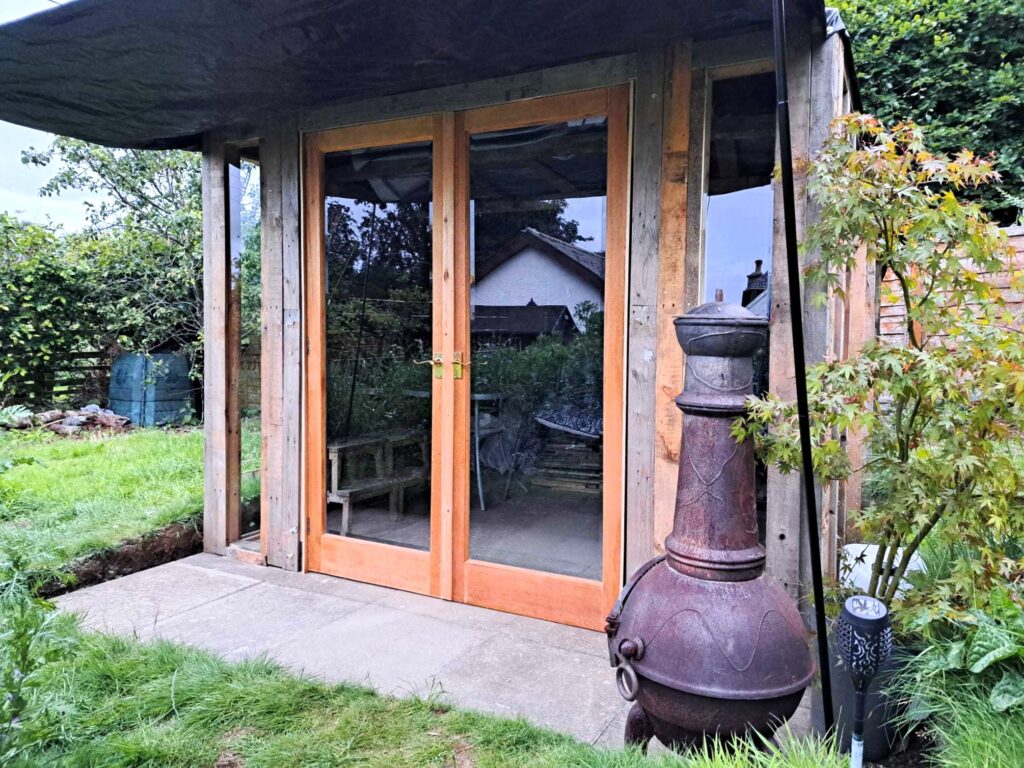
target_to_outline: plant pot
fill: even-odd
[[[906,703],[895,696],[886,694],[886,690],[914,655],[911,650],[895,645],[892,653],[868,688],[865,705],[864,761],[874,762],[884,759],[901,748],[906,736],[906,730],[898,725],[897,721],[905,710]],[[851,677],[838,651],[834,634],[830,631],[829,642],[832,676],[832,695],[837,735],[837,743],[843,753],[849,753],[852,735],[855,693]],[[814,725],[821,731],[820,711],[814,711]]]

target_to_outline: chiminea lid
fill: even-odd
[[[722,301],[711,301],[703,304],[674,319],[675,325],[715,325],[720,324],[732,326],[742,326],[761,327],[767,325],[767,320],[754,314],[741,305]]]
[[[763,342],[768,320],[754,314],[747,309],[737,304],[715,301],[703,304],[674,319],[677,338],[685,354],[718,357],[750,357]]]

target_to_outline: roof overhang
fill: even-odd
[[[642,45],[666,39],[710,39],[767,27],[772,17],[769,0],[731,0],[726,4],[701,0],[590,0],[574,3],[563,0],[159,0],[76,0],[0,28],[0,119],[116,147],[197,148],[202,132],[224,126],[256,123],[271,116],[337,103],[482,80],[636,50]],[[792,14],[824,18],[823,0],[789,0]]]

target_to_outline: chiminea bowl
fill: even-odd
[[[755,463],[752,442],[737,443],[730,432],[733,420],[744,412],[746,398],[753,390],[753,355],[764,341],[767,321],[741,307],[719,301],[705,304],[675,320],[677,338],[685,354],[685,385],[676,401],[683,418],[673,531],[665,540],[665,554],[640,568],[623,590],[606,623],[610,657],[621,695],[635,704],[626,723],[626,742],[645,745],[653,735],[668,746],[683,747],[718,739],[726,748],[733,737],[755,734],[768,738],[795,710],[816,672],[804,624],[794,601],[778,583],[764,573],[765,551],[759,542],[754,488]]]
[[[791,598],[775,580],[763,575],[746,581],[712,581],[681,574],[661,556],[627,586],[609,618],[610,646],[620,668],[625,661],[635,676],[635,688],[630,690],[629,672],[619,672],[620,691],[627,700],[634,700],[649,722],[645,724],[639,713],[633,716],[632,733],[627,726],[627,742],[643,744],[654,734],[664,744],[677,748],[703,744],[710,739],[719,739],[726,747],[731,738],[755,733],[767,738],[794,713],[815,673],[803,621]],[[633,650],[629,642],[643,650],[629,659],[622,655]]]

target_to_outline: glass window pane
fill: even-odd
[[[399,146],[332,153],[325,156],[325,233],[326,287],[327,533],[428,550],[430,535],[430,460],[431,366],[416,363],[430,358],[432,334],[431,243],[432,146],[427,142]]]
[[[757,315],[769,318],[771,306],[770,281],[773,228],[773,200],[772,175],[775,167],[776,127],[774,73],[763,74],[713,81],[711,98],[711,136],[709,161],[705,259],[705,301],[713,301],[717,289],[722,289],[725,301],[741,304]],[[761,543],[764,539],[767,496],[767,467],[759,461],[756,468],[755,483]],[[769,368],[768,339],[754,356],[754,387],[757,394],[767,393]]]
[[[471,291],[471,332],[473,349],[471,426],[470,557],[475,559],[594,579],[602,576],[602,443],[603,327],[607,168],[607,119],[595,118],[474,135],[471,140],[470,163],[472,284]]]
[[[713,81],[711,103],[711,135],[708,180],[705,259],[705,301],[714,301],[716,289],[722,289],[726,302],[750,304],[766,289],[770,271],[773,222],[773,198],[771,180],[775,162],[775,103],[774,74],[767,74]],[[768,294],[753,306],[754,312],[768,316]]]

